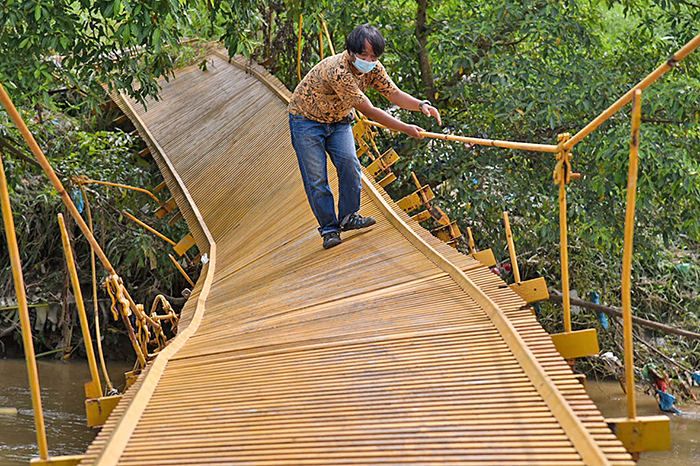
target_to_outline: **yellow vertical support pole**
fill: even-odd
[[[302,79],[301,72],[301,62],[302,40],[302,32],[303,14],[300,14],[299,18],[298,37],[298,42],[297,65],[297,72],[300,83]]]
[[[572,178],[578,178],[579,174],[571,173],[571,153],[564,148],[566,143],[572,136],[568,133],[558,135],[559,149],[557,153],[557,164],[555,168],[553,176],[555,183],[559,185],[559,211],[560,233],[560,250],[563,312],[565,333],[569,333],[572,331],[569,280],[568,248],[567,219],[566,186]]]
[[[319,41],[320,59],[323,60],[324,58],[324,51],[323,36],[323,32],[321,27],[319,27]]]
[[[473,237],[472,232],[470,227],[467,228],[468,238],[468,243],[470,250],[472,254],[476,253],[475,243]]]
[[[96,266],[95,251],[91,244],[91,264],[92,286],[93,311],[95,326],[95,338],[98,354],[100,358],[100,364],[107,388],[108,392],[112,392],[114,388],[108,373],[101,343],[101,337],[99,313],[99,307],[97,293]],[[80,187],[85,204],[88,220],[88,226],[91,232],[94,236],[94,230],[90,204],[85,187],[82,184]]]
[[[504,211],[503,214],[505,225],[506,235],[511,261],[512,269],[514,277],[515,283],[520,283],[521,281],[517,260],[514,243],[510,226],[509,220],[508,213]]]
[[[60,226],[62,242],[67,265],[72,285],[80,322],[87,355],[88,363],[92,379],[91,383],[86,384],[86,395],[90,398],[101,398],[103,395],[97,364],[95,356],[87,318],[84,303],[71,246],[66,228],[64,219],[62,214],[58,214],[58,221]]]
[[[336,55],[335,50],[333,44],[332,39],[330,35],[326,24],[322,16],[320,16],[321,24],[324,32],[328,41],[330,50],[332,55]]]
[[[39,453],[42,460],[48,459],[48,449],[42,405],[38,373],[31,331],[31,326],[20,257],[7,182],[3,164],[0,158],[0,201],[2,208],[2,214],[10,257],[20,316],[23,342],[33,408]]]
[[[559,187],[559,210],[560,232],[560,250],[561,272],[563,304],[564,328],[565,332],[572,332],[571,316],[570,293],[569,287],[568,260],[567,212],[566,197],[566,188],[563,182]]]
[[[628,406],[628,419],[636,419],[636,408],[633,343],[631,299],[631,277],[633,242],[635,211],[638,168],[638,154],[641,119],[641,90],[637,89],[634,94],[632,117],[632,127],[627,194],[627,200],[624,239],[622,277],[622,301],[623,313],[625,361],[625,375]]]

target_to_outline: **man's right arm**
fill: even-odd
[[[355,106],[355,108],[370,119],[379,123],[393,130],[399,131],[418,139],[423,139],[423,136],[419,133],[425,131],[424,129],[415,125],[407,124],[393,117],[381,109],[374,107],[369,99],[365,97],[361,104]]]

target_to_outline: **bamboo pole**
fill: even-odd
[[[41,397],[38,372],[32,337],[30,320],[24,281],[20,257],[7,182],[3,163],[0,157],[0,203],[2,207],[2,214],[12,270],[15,289],[17,296],[22,332],[22,336],[31,394],[39,453],[42,460],[48,459],[48,449]]]
[[[0,86],[0,101],[17,127],[44,171],[81,230],[95,250],[98,257],[111,276],[116,274],[116,272],[96,240],[85,222],[59,179],[23,120],[1,83]]]
[[[559,147],[555,145],[550,145],[530,143],[496,140],[476,138],[442,134],[423,131],[419,133],[424,137],[473,144],[496,147],[542,152],[554,153],[558,152]],[[367,119],[366,123],[382,128],[391,129],[384,125]]]
[[[155,235],[169,243],[174,246],[177,244],[177,243],[156,230],[140,220],[125,210],[121,211],[133,221]]]
[[[570,150],[573,146],[579,142],[633,99],[636,90],[644,90],[693,51],[700,46],[700,33],[669,58],[665,63],[661,65],[631,89],[569,140],[564,145],[565,150]]]
[[[515,283],[520,283],[521,281],[517,260],[513,238],[509,221],[508,213],[504,211],[503,214],[505,225],[506,235],[511,262]]]
[[[68,268],[81,326],[82,335],[84,340],[90,372],[92,379],[92,386],[96,389],[98,397],[102,397],[103,393],[99,374],[87,318],[83,298],[71,245],[66,228],[63,215],[58,213],[58,221],[60,226],[61,236],[66,262]]]
[[[629,170],[627,190],[627,201],[624,238],[622,276],[622,299],[624,334],[625,364],[625,376],[628,407],[628,419],[636,419],[636,407],[634,373],[633,335],[632,328],[631,291],[631,276],[635,212],[638,166],[638,157],[641,117],[641,111],[642,89],[635,89],[634,96],[632,118],[632,132],[631,136]]]

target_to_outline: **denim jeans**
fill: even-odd
[[[348,215],[358,211],[360,206],[361,178],[361,168],[356,152],[351,126],[343,123],[322,123],[289,113],[289,120],[292,144],[296,152],[304,186],[310,206],[320,226],[318,230],[321,235],[334,231],[340,231],[340,222]],[[326,152],[337,171],[339,189],[338,212],[336,217],[333,194],[328,183]]]

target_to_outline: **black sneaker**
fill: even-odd
[[[355,212],[350,214],[341,222],[340,226],[342,231],[352,230],[365,228],[375,224],[376,220],[371,217],[362,217],[359,213]]]
[[[336,231],[332,231],[323,235],[323,248],[328,249],[335,246],[340,244],[342,241],[340,237],[340,232]]]

